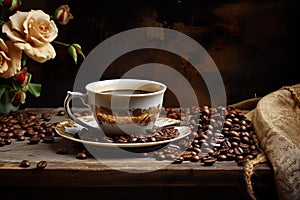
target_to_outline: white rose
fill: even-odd
[[[4,24],[2,28],[2,32],[5,33],[10,40],[13,41],[15,46],[24,51],[24,53],[34,60],[38,62],[42,63],[50,59],[53,59],[56,55],[55,49],[53,47],[50,43],[56,38],[58,34],[58,30],[53,20],[50,20],[50,15],[46,14],[41,10],[32,10],[29,12],[21,12],[19,11],[10,17],[8,22]]]
[[[0,77],[3,78],[9,78],[13,76],[18,72],[20,71],[21,67],[22,50],[19,49],[15,47],[11,41],[4,42],[0,37]]]

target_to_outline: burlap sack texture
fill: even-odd
[[[249,160],[245,165],[245,179],[248,185],[248,191],[250,196],[255,200],[255,191],[252,190],[251,179],[255,165],[259,163],[269,161],[273,167],[274,173],[274,180],[277,187],[279,199],[286,200],[296,200],[300,199],[300,84],[283,87],[267,95],[260,99],[252,99],[230,106],[244,110],[251,110],[245,115],[252,120],[255,131],[257,135],[257,141],[263,153],[257,156],[257,158],[253,160]]]

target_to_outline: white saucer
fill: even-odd
[[[134,148],[149,147],[153,146],[166,144],[180,139],[190,134],[192,132],[191,131],[190,127],[186,126],[173,126],[178,130],[179,134],[176,138],[172,138],[172,139],[154,142],[138,143],[114,143],[98,142],[86,140],[79,139],[74,137],[76,133],[84,128],[80,125],[76,124],[75,122],[71,120],[66,120],[68,121],[63,121],[57,124],[55,128],[56,131],[60,136],[73,141],[89,145],[97,146],[102,147],[107,147],[130,148]],[[160,127],[178,124],[181,123],[179,122],[181,121],[168,118],[159,118],[155,124],[156,127]],[[89,124],[89,125],[94,127],[97,128],[97,124],[95,120],[94,120],[92,116],[85,116],[80,118],[80,120],[82,120]]]

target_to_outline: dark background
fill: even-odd
[[[256,96],[261,97],[283,86],[299,83],[298,75],[299,39],[299,17],[300,1],[296,0],[202,0],[195,1],[187,0],[166,0],[120,1],[112,0],[98,1],[74,0],[64,1],[42,0],[24,0],[22,8],[24,10],[40,8],[49,13],[53,13],[57,6],[68,3],[75,18],[66,26],[59,26],[59,36],[57,40],[69,43],[80,43],[86,55],[101,42],[109,37],[126,30],[139,27],[155,26],[173,29],[186,34],[201,44],[208,52],[218,67],[223,78],[226,90],[228,104],[234,103]],[[57,58],[42,64],[31,62],[28,67],[29,72],[33,74],[32,82],[42,83],[42,92],[40,98],[33,98],[28,95],[27,103],[22,107],[61,107],[67,91],[72,90],[74,79],[82,61],[75,65],[63,46],[54,45],[57,51]],[[114,62],[100,79],[118,78],[129,69],[138,64],[147,63],[151,57],[157,60],[174,56],[158,54],[154,57],[152,53],[142,56],[138,54],[128,54],[126,59],[120,58]],[[206,87],[201,78],[189,64],[184,62],[179,57],[173,57],[169,65],[175,68],[190,81],[198,96],[199,104],[209,104],[210,102]],[[170,91],[166,97],[166,106],[176,106],[176,98]]]

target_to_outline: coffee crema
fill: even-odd
[[[115,90],[106,90],[99,92],[102,94],[120,95],[125,95],[140,94],[147,94],[152,93],[152,91],[142,90],[125,89],[124,89],[119,89]]]

